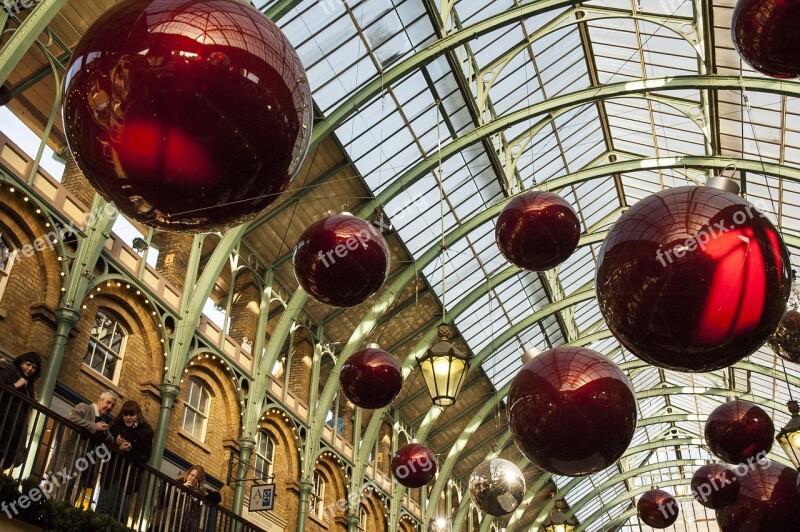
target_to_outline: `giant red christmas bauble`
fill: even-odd
[[[341,389],[345,396],[358,407],[369,409],[381,408],[389,405],[401,390],[403,382],[401,367],[391,354],[379,348],[378,344],[370,344],[367,348],[353,353],[345,362],[340,371],[339,378]]]
[[[128,216],[159,229],[198,232],[222,229],[248,220],[274,201],[297,171],[307,151],[311,130],[311,98],[306,76],[298,56],[280,30],[260,12],[248,4],[234,0],[201,0],[189,3],[172,0],[124,0],[104,13],[84,34],[73,54],[64,81],[63,118],[68,144],[81,170],[100,194]]]
[[[691,480],[692,495],[700,504],[709,508],[716,509],[732,504],[736,501],[740,489],[737,476],[733,469],[723,464],[715,463],[701,466],[694,474]]]
[[[778,78],[788,78],[800,76],[800,34],[797,30],[800,25],[800,2],[793,0],[739,0],[734,11],[732,21],[732,41],[741,57],[753,68],[767,75]]]
[[[304,231],[295,247],[293,259],[295,276],[302,288],[318,301],[340,307],[349,307],[362,303],[381,288],[387,277],[391,265],[388,244],[375,226],[349,213],[340,213],[315,222]]]
[[[409,443],[399,448],[392,458],[390,466],[394,477],[400,484],[408,488],[418,488],[426,485],[435,477],[437,470],[437,465],[435,456],[429,448],[419,443]]]
[[[760,407],[750,402],[737,399],[720,405],[712,411],[705,424],[705,439],[711,452],[724,461],[733,464],[748,463],[752,464],[765,459],[773,444],[775,433],[773,422],[767,413]]]
[[[784,312],[791,286],[789,253],[775,227],[750,204],[733,193],[703,186],[673,188],[652,195],[638,202],[618,219],[603,243],[598,260],[596,283],[599,305],[610,330],[624,346],[640,358],[659,367],[683,371],[711,371],[731,365],[757,350],[775,330]]]
[[[620,458],[632,439],[636,425],[637,406],[633,390],[624,373],[604,356],[590,349],[567,346],[563,346],[540,353],[523,366],[512,382],[508,396],[508,424],[513,439],[520,451],[537,466],[554,474],[572,476],[582,476],[599,471],[611,465]]]
[[[500,214],[496,227],[496,241],[501,252],[508,261],[521,268],[536,271],[551,269],[567,259],[575,251],[580,235],[580,222],[575,212],[569,203],[556,194],[542,191],[531,191],[519,195],[510,201]]]
[[[740,493],[735,503],[716,511],[717,520],[722,532],[786,532],[800,530],[800,499],[795,486],[798,479],[798,472],[792,468],[774,462],[770,465],[747,467],[745,474],[739,476]]]
[[[664,490],[656,489],[652,489],[642,494],[637,503],[637,514],[641,521],[651,527],[660,529],[669,527],[677,520],[679,513],[679,508],[676,501],[673,496]]]

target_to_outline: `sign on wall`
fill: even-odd
[[[272,483],[273,484],[257,485],[251,486],[249,507],[249,511],[253,512],[258,511],[269,511],[274,509],[275,488],[276,484]]]

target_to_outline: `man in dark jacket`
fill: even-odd
[[[37,399],[33,383],[39,378],[41,367],[41,356],[36,352],[30,351],[18,356],[13,360],[12,364],[0,369],[0,383],[8,389],[1,391],[0,412],[0,469],[5,470],[20,465],[24,462],[25,450],[25,435],[27,431],[27,419],[30,409],[30,405],[8,390],[10,389],[31,400]]]

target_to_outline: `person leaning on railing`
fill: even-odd
[[[25,455],[24,435],[27,431],[27,420],[30,406],[12,394],[6,393],[0,411],[0,469],[5,470],[21,465],[24,461]],[[40,374],[41,364],[41,354],[31,351],[17,356],[10,364],[0,370],[0,383],[22,395],[26,396],[33,400],[37,399],[34,384]]]
[[[144,418],[141,407],[137,401],[129,400],[122,405],[121,410],[109,428],[109,432],[114,441],[116,451],[109,462],[105,464],[101,478],[101,488],[96,511],[116,516],[124,520],[127,516],[133,494],[139,490],[143,470],[140,466],[148,461],[151,454],[154,431]]]

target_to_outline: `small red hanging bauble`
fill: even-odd
[[[390,266],[390,257],[388,245],[378,229],[369,223],[348,213],[340,213],[315,222],[303,232],[294,250],[294,271],[299,284],[313,297],[320,302],[339,307],[350,307],[362,303],[381,288],[387,277]]]
[[[548,270],[565,261],[576,249],[580,235],[580,222],[572,206],[558,195],[542,191],[530,191],[514,197],[503,210],[498,219],[496,227],[496,242],[503,256],[511,263],[521,268],[536,271]]]
[[[677,520],[679,513],[679,508],[676,501],[673,496],[664,490],[656,489],[652,489],[642,494],[637,503],[637,514],[640,520],[651,527],[660,529],[669,527]]]
[[[767,341],[767,343],[777,355],[785,360],[796,363],[800,362],[800,312],[794,309],[790,309],[785,313],[776,330]]]
[[[797,492],[798,472],[793,468],[767,461],[754,467],[742,465],[736,466],[743,469],[743,474],[739,475],[740,493],[735,503],[717,510],[716,515],[718,523],[722,532],[786,532],[800,530],[800,496]]]
[[[792,0],[739,0],[734,11],[732,19],[732,38],[734,46],[740,55],[750,66],[764,74],[778,78],[790,78],[800,76],[800,34],[797,30],[800,25],[800,2]]]
[[[773,224],[749,203],[733,193],[702,186],[667,189],[641,200],[621,216],[609,233],[600,251],[596,280],[599,305],[610,330],[623,345],[641,359],[659,367],[683,371],[711,371],[731,365],[757,350],[775,330],[784,312],[791,287],[790,262],[788,251]]]
[[[400,392],[403,382],[401,367],[391,354],[379,348],[378,344],[370,344],[367,348],[353,353],[345,362],[340,371],[339,378],[341,389],[345,396],[358,407],[368,409],[378,409],[389,405]]]
[[[540,353],[523,366],[512,382],[508,396],[508,424],[512,437],[520,451],[537,466],[554,474],[572,476],[584,476],[601,470],[611,465],[620,458],[631,441],[636,427],[637,405],[633,390],[625,374],[604,356],[590,349],[567,346],[563,346]]]
[[[194,232],[219,230],[244,222],[268,206],[284,190],[301,165],[309,143],[311,128],[311,96],[304,69],[294,49],[275,24],[249,4],[235,0],[202,0],[182,3],[174,0],[125,0],[113,6],[88,28],[74,51],[64,80],[63,119],[67,141],[79,167],[101,196],[131,218],[159,229]]]
[[[722,404],[713,410],[706,421],[704,433],[706,441],[711,452],[722,460],[730,464],[753,463],[764,459],[771,448],[775,437],[775,431],[773,422],[767,413],[760,407],[750,402],[736,399]]]
[[[429,448],[421,444],[412,442],[399,448],[392,458],[391,463],[391,468],[394,478],[402,485],[408,488],[418,488],[426,485],[435,477],[437,470],[437,465],[435,456]]]
[[[702,466],[695,472],[691,480],[691,487],[693,496],[701,505],[713,509],[717,509],[735,503],[740,489],[737,476],[733,469],[723,464],[714,463]]]

